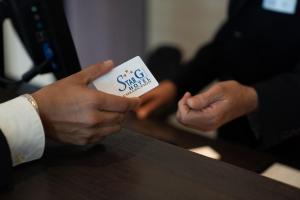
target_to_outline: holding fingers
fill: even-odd
[[[204,131],[210,131],[215,130],[227,123],[243,115],[249,114],[254,111],[257,107],[258,101],[256,92],[254,88],[242,85],[235,81],[227,81],[221,82],[213,86],[205,92],[192,97],[188,92],[180,101],[178,105],[178,109],[177,114],[178,121],[187,126]]]
[[[113,67],[112,61],[106,61],[106,62],[88,67],[77,73],[59,81],[36,92],[32,95],[37,102],[40,111],[40,115],[43,123],[46,135],[60,142],[81,145],[99,142],[104,137],[110,134],[117,132],[121,129],[121,125],[127,112],[136,109],[139,105],[140,101],[137,97],[131,99],[112,95],[104,93],[88,87],[91,82],[109,72]]]

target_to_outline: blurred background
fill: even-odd
[[[200,46],[207,42],[213,35],[219,25],[224,21],[226,13],[227,0],[150,0],[129,0],[125,1],[113,0],[89,0],[88,2],[79,0],[65,0],[65,8],[70,27],[77,50],[81,65],[84,66],[108,59],[113,59],[117,65],[137,55],[144,57],[149,52],[162,45],[170,45],[178,47],[182,50],[185,59],[190,58]],[[32,66],[32,62],[29,57],[16,34],[9,21],[4,22],[4,39],[6,52],[5,59],[5,66],[8,76],[13,77],[17,79]],[[39,85],[47,85],[55,80],[51,74],[37,76],[32,82]]]
[[[89,3],[78,0],[66,0],[66,9],[70,25],[80,58],[81,62],[83,66],[92,63],[110,58],[114,59],[117,63],[122,62],[137,55],[143,56],[147,52],[162,45],[175,45],[183,49],[185,58],[191,57],[197,48],[209,40],[213,35],[217,27],[221,24],[225,17],[225,12],[227,4],[227,0],[159,0],[130,0],[126,1],[110,0],[89,0]]]

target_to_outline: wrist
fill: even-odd
[[[38,91],[30,95],[32,96],[32,97],[35,101],[39,109],[39,115],[43,125],[44,129],[46,135],[48,136],[49,128],[49,126],[46,119],[44,112],[44,107],[43,102],[44,102],[41,93],[40,95],[40,91]]]
[[[37,113],[38,115],[39,113],[39,108],[37,103],[35,99],[32,95],[28,94],[23,94],[22,97],[26,98],[29,103],[30,103]]]

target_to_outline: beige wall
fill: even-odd
[[[220,24],[224,21],[226,13],[227,4],[228,0],[148,0],[148,12],[147,17],[148,21],[147,34],[147,48],[148,50],[156,47],[162,44],[174,44],[183,48],[186,57],[189,57],[193,55],[197,49],[211,38]]]

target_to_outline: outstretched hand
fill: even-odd
[[[250,113],[256,109],[258,103],[257,94],[254,88],[242,85],[235,81],[226,81],[224,82],[220,82],[213,86],[205,92],[192,97],[190,93],[186,93],[183,98],[179,101],[178,106],[177,117],[178,121],[187,126],[204,131],[210,131],[215,130],[227,123],[239,117]]]

